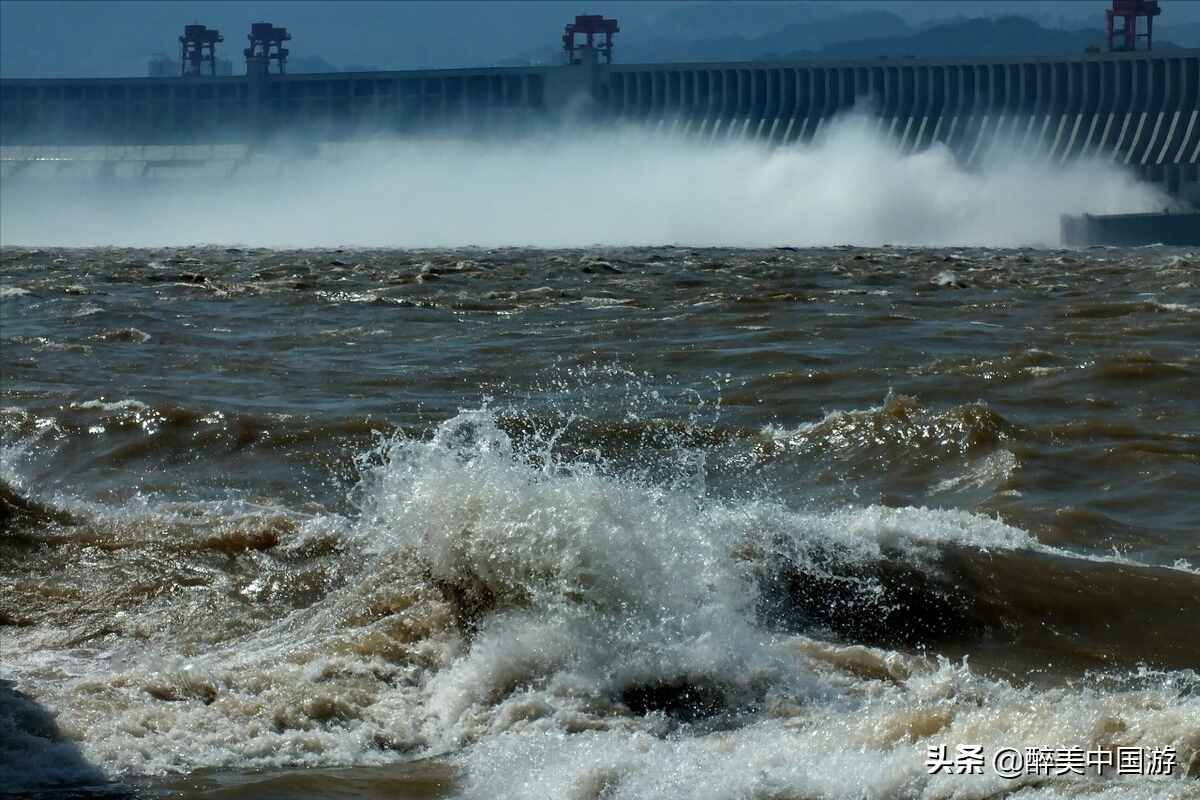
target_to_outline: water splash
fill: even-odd
[[[2,220],[5,243],[38,245],[231,243],[287,247],[337,245],[419,246],[510,245],[561,246],[663,244],[742,246],[857,244],[1057,246],[1059,214],[1148,211],[1168,204],[1160,192],[1107,161],[1081,160],[1064,165],[999,144],[979,169],[966,170],[943,145],[906,155],[859,116],[834,120],[814,142],[773,149],[747,142],[701,143],[661,137],[641,129],[556,131],[521,141],[475,142],[453,138],[363,143],[343,152],[337,161],[286,164],[269,181],[215,175],[190,182],[195,191],[178,192],[175,185],[87,181],[68,187],[53,180],[7,181]]]

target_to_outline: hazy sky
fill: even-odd
[[[485,65],[557,42],[564,23],[578,13],[600,13],[621,19],[620,41],[646,42],[666,30],[665,20],[704,3],[661,0],[609,0],[517,2],[413,0],[409,2],[281,0],[0,0],[0,71],[5,77],[144,75],[147,60],[156,53],[175,54],[182,26],[196,21],[220,29],[227,38],[219,53],[233,61],[240,73],[245,36],[251,22],[268,21],[288,27],[294,38],[290,46],[294,58],[317,55],[339,66],[358,64],[395,69]],[[781,0],[777,2],[740,2],[723,11],[724,15],[768,25],[780,17],[827,16],[865,9],[882,9],[901,16],[914,26],[949,17],[993,16],[1017,11],[1052,26],[1102,28],[1108,0],[995,0]],[[1184,23],[1200,24],[1200,0],[1164,0],[1160,26]],[[735,24],[726,29],[699,35],[755,34],[753,24],[740,32]],[[851,27],[844,38],[856,38]]]

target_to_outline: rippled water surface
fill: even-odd
[[[1064,251],[879,249],[263,250],[225,248],[40,250],[0,250],[0,793],[115,782],[140,795],[224,797],[274,796],[695,798],[1197,797],[1200,789],[1200,253],[1169,249]],[[1176,747],[1180,764],[1172,777],[929,775],[928,746]]]

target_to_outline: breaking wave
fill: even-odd
[[[50,767],[65,735],[115,775],[184,772],[203,768],[379,764],[440,753],[464,767],[460,791],[470,797],[1003,796],[1019,788],[1084,796],[1163,797],[1183,785],[1176,780],[1113,781],[1092,776],[930,776],[923,765],[926,746],[1176,746],[1184,775],[1200,771],[1200,676],[1179,666],[1194,662],[1197,622],[1182,611],[1199,586],[1191,573],[1141,565],[1116,567],[1042,547],[1033,534],[995,518],[958,510],[853,506],[821,511],[792,507],[768,495],[715,496],[696,467],[707,451],[679,438],[670,479],[612,463],[593,449],[563,455],[562,430],[518,429],[487,406],[449,418],[426,437],[394,432],[363,456],[351,514],[211,502],[165,506],[135,502],[55,518],[61,531],[36,543],[4,533],[3,552],[60,569],[61,582],[27,585],[20,603],[43,620],[6,618],[6,668],[56,710],[60,734],[29,732],[8,741],[0,788],[49,784],[72,777]],[[1096,667],[1080,682],[1014,683],[1002,677],[1016,662],[1048,655]],[[1138,665],[1121,661],[1111,625],[1081,626],[1074,617],[1090,612],[1102,619],[1162,629]],[[0,502],[45,516],[59,514],[5,485]],[[980,655],[959,662],[927,655],[968,644]],[[86,572],[106,572],[105,594],[87,597]],[[1078,637],[1056,636],[1054,613],[1078,626]],[[1116,603],[1086,592],[1096,586],[1124,586]],[[1054,601],[1040,602],[1048,582],[1060,587]],[[43,527],[15,522],[36,540]],[[832,414],[821,426],[850,424]],[[128,413],[132,404],[96,406]],[[77,575],[83,593],[66,591]]]

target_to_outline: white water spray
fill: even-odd
[[[997,147],[977,170],[965,170],[943,146],[905,155],[859,116],[836,120],[812,143],[773,149],[745,142],[706,144],[669,139],[640,129],[570,132],[563,128],[534,139],[490,143],[450,138],[365,143],[342,148],[340,160],[251,165],[233,178],[212,175],[191,181],[82,180],[68,187],[52,176],[5,181],[0,238],[7,245],[110,245],[147,246],[213,243],[284,247],[353,245],[398,247],[531,245],[545,247],[613,245],[775,246],[861,245],[982,246],[1058,245],[1059,214],[1161,210],[1168,198],[1108,161],[1084,160],[1061,166],[1011,148]]]

